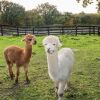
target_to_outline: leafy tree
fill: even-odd
[[[45,4],[38,5],[36,9],[32,9],[32,10],[26,12],[26,17],[28,20],[28,24],[31,25],[37,26],[48,25],[58,24],[59,23],[59,19],[61,23],[60,17],[62,19],[60,15],[61,15],[54,5],[50,5],[49,3],[43,3]]]
[[[25,11],[25,9],[21,6],[17,4],[3,0],[4,1],[0,1],[0,24],[4,24],[22,26],[26,26],[24,25],[31,26],[29,25],[33,26],[54,25],[71,25],[69,26],[76,25],[100,25],[100,13],[92,14],[87,14],[83,12],[79,13],[80,14],[75,14],[68,12],[62,13],[57,10],[56,6],[52,5],[48,3],[43,3],[45,4],[38,5],[36,9],[28,10],[30,11]],[[90,4],[88,2],[92,1],[93,0],[88,0],[87,4],[84,3],[86,0],[82,0],[85,1],[83,3],[86,5]],[[81,0],[77,0],[77,1],[81,1]]]
[[[37,7],[37,11],[39,12],[39,15],[43,16],[44,20],[44,22],[46,25],[53,24],[54,24],[54,18],[59,15],[59,13],[55,6],[54,5],[50,5],[47,1],[47,3],[42,4]]]
[[[26,20],[28,24],[28,25],[39,26],[44,25],[43,18],[40,14],[39,16],[39,11],[38,13],[37,9],[34,9],[26,12],[26,18],[29,20]]]
[[[64,12],[65,20],[63,24],[65,25],[69,25],[69,26],[73,25],[73,18],[74,18],[73,14],[69,12],[65,12],[65,14]]]
[[[83,7],[89,6],[87,5],[94,3],[92,2],[96,2],[93,0],[75,0],[79,2],[82,1],[83,3]],[[97,4],[97,10],[100,14],[100,0],[96,0]]]
[[[10,2],[3,0],[5,1],[0,1],[0,6],[1,20],[1,24],[5,24],[14,25],[20,25],[24,23],[24,19],[23,18],[25,15],[25,9],[21,6],[17,4]]]

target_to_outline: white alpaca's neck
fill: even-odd
[[[48,54],[47,52],[47,56],[48,66],[48,71],[52,74],[56,73],[58,69],[58,52],[57,52],[53,54]]]

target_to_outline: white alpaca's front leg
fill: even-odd
[[[62,100],[62,98],[63,96],[66,83],[67,82],[63,81],[59,83],[58,92],[58,100]]]
[[[65,89],[63,90],[67,91],[69,89],[70,85],[70,81],[67,81],[65,87]]]
[[[55,82],[55,90],[56,100],[58,100],[58,90],[59,82]]]
[[[68,83],[66,83],[64,90],[67,91],[68,87]]]

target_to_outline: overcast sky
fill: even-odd
[[[95,2],[93,4],[88,6],[87,8],[83,8],[81,3],[77,3],[76,0],[9,0],[7,1],[11,1],[19,4],[24,6],[26,10],[30,10],[35,8],[39,5],[46,2],[49,2],[49,4],[55,5],[60,12],[67,12],[78,13],[84,11],[86,13],[96,13],[96,0],[92,0]]]

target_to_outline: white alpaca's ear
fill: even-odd
[[[59,48],[60,47],[63,45],[59,42],[58,46],[59,44]]]
[[[62,45],[59,39],[58,40],[58,46],[61,47]]]
[[[45,43],[44,44],[44,39],[42,42],[43,47]]]

